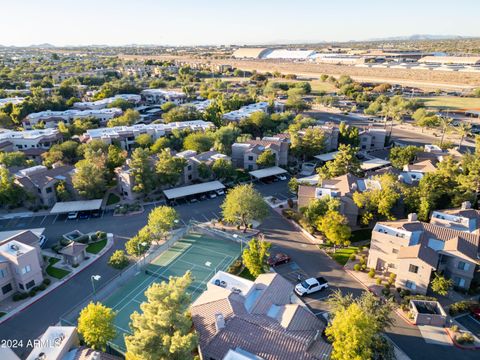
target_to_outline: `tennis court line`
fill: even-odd
[[[144,292],[148,286],[154,282],[155,282],[155,278],[154,276],[150,276],[142,282],[125,296],[125,299],[127,299],[127,303],[118,310],[119,312],[123,310],[138,294],[138,289],[142,287]],[[162,272],[158,273],[158,275],[161,275],[169,269],[175,262],[170,263],[167,267],[165,267]],[[186,251],[175,259],[179,259],[192,249],[194,245],[191,245]],[[128,299],[129,296],[136,291],[137,291],[137,295],[135,295],[132,299]],[[121,304],[121,300],[117,305],[112,308],[114,309],[118,308],[116,307]],[[147,281],[150,281],[147,286],[143,287],[144,286]]]

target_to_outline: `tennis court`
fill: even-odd
[[[106,299],[103,303],[117,312],[115,323],[117,330],[117,336],[110,345],[117,351],[125,353],[124,334],[130,334],[129,323],[131,314],[135,311],[140,311],[140,304],[147,299],[144,294],[147,288],[154,282],[168,281],[169,276],[182,276],[190,269],[194,279],[188,290],[194,301],[206,288],[206,284],[218,270],[226,270],[240,254],[241,250],[240,244],[226,239],[211,238],[202,234],[194,233],[189,233],[167,250],[145,266],[143,271],[139,272],[135,277],[126,283]]]

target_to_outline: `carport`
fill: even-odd
[[[257,180],[260,180],[264,178],[281,175],[282,174],[286,174],[287,172],[286,170],[281,168],[277,166],[273,166],[275,167],[271,167],[263,169],[252,171],[249,172],[250,175]]]
[[[225,189],[225,187],[220,181],[216,181],[209,182],[170,189],[168,190],[164,190],[163,192],[165,196],[168,200],[173,200],[199,194],[208,193],[213,191]]]
[[[50,213],[53,214],[62,214],[72,212],[88,211],[95,210],[99,210],[102,205],[102,199],[97,199],[93,200],[76,201],[62,202],[57,202],[51,210]]]
[[[378,158],[372,158],[374,159],[367,160],[361,163],[360,166],[361,170],[366,171],[371,171],[379,169],[391,165],[390,161],[385,160]]]
[[[333,151],[335,152],[331,152],[314,156],[314,158],[323,162],[326,163],[326,162],[334,160],[337,155],[339,151]]]

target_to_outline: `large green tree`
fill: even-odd
[[[245,232],[249,223],[253,220],[261,221],[268,216],[269,210],[268,206],[259,192],[255,190],[252,184],[248,184],[246,185],[239,185],[232,189],[228,192],[224,201],[221,206],[224,219],[230,222],[244,226]]]
[[[75,172],[72,178],[73,186],[78,192],[80,196],[89,199],[97,199],[103,197],[107,188],[106,173],[106,157],[100,154],[97,156],[78,161],[75,166]]]
[[[218,158],[220,159],[216,159],[212,165],[212,170],[216,178],[222,180],[227,180],[232,178],[235,174],[235,169],[232,164],[231,161],[224,158]]]
[[[178,182],[186,164],[185,159],[177,157],[172,156],[169,149],[166,149],[161,151],[158,155],[158,159],[156,165],[157,181],[162,185],[168,185],[173,186]]]
[[[291,140],[291,148],[294,155],[303,159],[304,160],[311,158],[316,155],[320,154],[324,152],[326,147],[326,137],[325,133],[322,128],[316,127],[308,128],[300,132],[296,130],[290,132]]]
[[[328,179],[339,176],[347,174],[352,174],[356,175],[360,173],[360,163],[356,156],[358,149],[348,145],[341,144],[338,148],[338,152],[334,160],[328,162],[322,167],[318,169],[318,173],[322,179]]]
[[[116,314],[112,309],[107,307],[100,303],[94,303],[92,302],[84,308],[80,313],[78,320],[78,330],[87,345],[93,348],[93,349],[105,351],[107,343],[115,338],[116,334],[114,323],[114,321]]]
[[[323,233],[329,242],[335,246],[350,245],[351,228],[348,224],[347,218],[336,210],[328,210],[325,215],[318,218],[317,223],[317,229]]]
[[[249,242],[247,247],[243,250],[242,259],[244,264],[249,271],[255,278],[266,271],[266,261],[269,255],[269,250],[271,246],[271,243],[256,238],[252,238]]]
[[[267,149],[261,153],[258,157],[256,161],[256,164],[261,168],[265,168],[275,166],[276,162],[276,154],[272,151],[269,149]]]
[[[197,336],[192,330],[192,321],[188,311],[191,299],[187,291],[192,281],[191,273],[187,272],[183,277],[171,277],[169,282],[154,283],[146,290],[145,295],[147,300],[140,305],[141,313],[135,311],[131,316],[130,328],[133,334],[124,336],[127,351],[125,359],[132,360],[182,360],[193,359],[193,352],[197,345]]]
[[[133,189],[134,192],[148,194],[155,189],[156,185],[156,178],[153,161],[151,157],[148,149],[140,148],[136,148],[133,152],[131,157],[130,166],[135,182]]]
[[[389,159],[391,163],[395,168],[402,169],[406,165],[412,163],[415,159],[418,153],[422,150],[420,147],[414,146],[409,145],[404,147],[395,147],[391,149]]]
[[[175,222],[178,218],[178,214],[174,208],[167,206],[160,206],[153,209],[148,216],[148,220],[147,224],[149,232],[153,237],[153,239],[157,240],[161,238],[165,238],[168,233],[174,228]]]
[[[188,135],[184,140],[184,149],[198,151],[196,152],[201,153],[209,150],[213,147],[214,143],[214,139],[211,133],[207,133],[196,132]]]
[[[14,178],[10,173],[8,169],[0,165],[0,206],[5,207],[16,207],[22,204],[26,197],[25,191],[19,186],[15,183]]]

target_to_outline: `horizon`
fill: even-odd
[[[208,0],[200,4],[192,0],[182,0],[175,3],[150,0],[138,0],[133,4],[125,0],[106,0],[100,1],[86,0],[79,6],[57,0],[46,0],[41,2],[27,0],[20,2],[9,2],[1,7],[7,15],[0,24],[0,32],[9,36],[0,39],[0,45],[7,46],[25,47],[41,44],[51,44],[57,47],[102,46],[207,46],[230,45],[246,46],[297,44],[301,45],[312,44],[393,40],[389,38],[405,38],[415,35],[425,35],[446,38],[480,38],[476,16],[480,10],[480,3],[470,0],[461,0],[459,4],[444,0],[437,1],[429,0],[418,2],[407,0],[399,4],[391,4],[376,0],[369,0],[360,4],[352,0],[345,0],[341,5],[309,0],[300,0],[295,3],[285,0],[267,0],[257,3],[253,0],[244,0],[239,4],[227,3],[217,0]],[[457,8],[468,8],[468,13],[460,14]],[[23,24],[17,24],[20,17]]]

